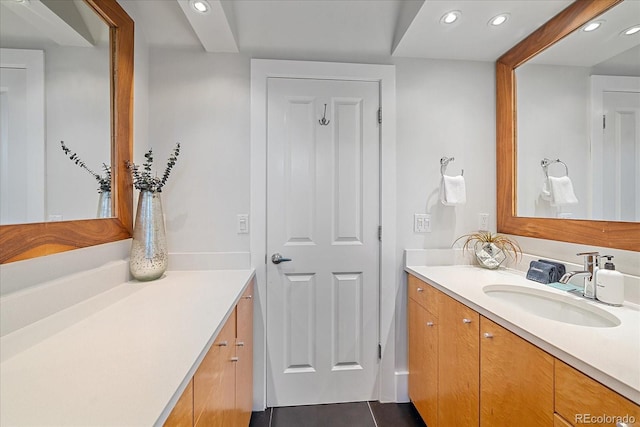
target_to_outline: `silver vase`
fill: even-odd
[[[100,193],[97,214],[97,218],[108,218],[112,217],[112,200],[110,191],[103,191]]]
[[[474,246],[474,250],[476,258],[480,266],[490,269],[497,269],[506,258],[506,254],[502,249],[491,242],[477,242]]]
[[[160,193],[145,191],[141,191],[139,195],[130,256],[130,271],[133,277],[141,281],[148,281],[160,278],[167,268],[168,262],[168,254]]]

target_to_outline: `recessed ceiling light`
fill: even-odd
[[[583,31],[588,32],[594,31],[600,27],[604,22],[605,21],[599,20],[597,21],[593,21],[587,24],[583,27]]]
[[[510,15],[507,13],[503,13],[493,17],[488,23],[491,26],[498,26],[503,24],[508,20]]]
[[[209,4],[206,0],[190,0],[190,5],[192,9],[198,13],[203,14],[205,14],[209,12],[211,8]]]
[[[456,11],[450,11],[446,13],[441,17],[440,22],[444,24],[451,24],[458,20],[460,17],[462,13],[460,11],[454,10]]]
[[[621,35],[629,36],[640,32],[640,25],[635,25],[629,28],[628,28],[621,33]]]

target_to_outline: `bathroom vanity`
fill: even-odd
[[[409,396],[429,427],[454,425],[497,426],[506,425],[533,426],[561,426],[586,424],[615,426],[618,421],[633,425],[640,425],[640,311],[637,305],[625,303],[624,307],[608,307],[526,279],[522,272],[504,269],[488,270],[468,265],[407,267],[408,285]]]
[[[137,425],[218,425],[209,420],[223,420],[225,426],[248,426],[252,404],[252,380],[253,270],[212,270],[208,271],[168,271],[161,279],[145,283],[133,281],[120,284],[72,306],[4,335],[1,342],[2,350],[0,404],[0,425]],[[11,304],[10,298],[4,298],[2,304]]]

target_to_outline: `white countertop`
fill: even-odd
[[[0,425],[77,426],[149,426],[162,423],[177,400],[254,274],[253,270],[218,270],[214,271],[169,271],[162,278],[152,282],[128,282],[9,334],[1,338],[3,358],[0,367]]]
[[[582,300],[581,298],[553,288],[526,279],[524,273],[508,269],[489,270],[474,266],[460,265],[456,266],[407,266],[404,270],[418,277],[485,316],[604,384],[640,405],[640,308],[633,304],[626,303],[621,307],[613,307],[591,301],[583,300],[588,304],[592,304],[618,317],[622,321],[618,327],[590,327],[575,325],[547,319],[525,311],[516,306],[491,297],[483,292],[483,286],[493,284],[508,284],[543,290]]]

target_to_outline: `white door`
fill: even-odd
[[[268,82],[267,247],[268,259],[275,253],[292,260],[276,264],[267,259],[267,406],[282,406],[368,400],[377,399],[379,303],[379,163],[380,141],[377,117],[379,97],[379,82],[270,78]]]
[[[604,218],[621,221],[640,221],[640,92],[603,92],[603,104],[606,118],[603,131],[603,169],[608,172],[603,174],[603,208]]]

